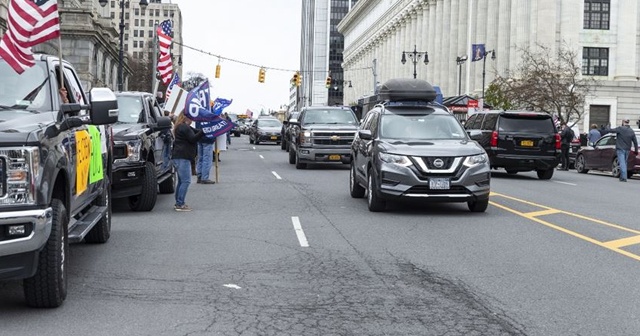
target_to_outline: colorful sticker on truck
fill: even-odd
[[[76,194],[78,195],[86,191],[88,185],[102,180],[104,176],[102,160],[101,145],[102,141],[100,132],[96,126],[89,125],[87,130],[75,131],[76,145]]]

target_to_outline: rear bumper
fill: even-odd
[[[19,279],[30,277],[36,272],[38,254],[50,236],[52,223],[52,208],[45,208],[45,209],[5,212],[0,213],[0,231],[7,232],[6,226],[21,224],[25,224],[30,228],[31,232],[25,237],[10,239],[4,236],[0,242],[0,280]]]
[[[491,156],[490,157],[491,168],[503,168],[511,170],[520,171],[543,170],[556,168],[555,167],[559,164],[560,160],[559,154],[552,156],[537,156],[515,155],[500,154]]]

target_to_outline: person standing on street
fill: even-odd
[[[197,153],[197,143],[204,135],[203,131],[194,129],[190,125],[192,121],[186,117],[185,113],[181,113],[176,119],[174,127],[174,135],[175,139],[172,154],[172,160],[177,172],[178,178],[175,194],[175,202],[174,210],[183,212],[192,210],[189,206],[185,204],[186,195],[191,181],[191,162],[195,157]]]
[[[566,123],[562,123],[563,128],[560,134],[561,140],[561,160],[562,166],[561,170],[569,171],[569,161],[570,163],[569,155],[569,151],[571,143],[575,135],[571,129]]]
[[[200,139],[197,144],[197,159],[196,166],[197,184],[215,184],[215,181],[210,180],[209,178],[212,165],[214,148],[215,138],[210,138],[205,136]],[[203,125],[203,122],[196,122],[196,129],[202,129]]]
[[[602,135],[598,129],[598,128],[597,124],[593,124],[592,123],[591,128],[588,134],[588,145],[593,146],[595,145],[596,141],[598,141]]]
[[[616,133],[616,151],[619,164],[620,173],[619,180],[622,182],[627,182],[627,162],[632,143],[635,149],[634,151],[635,155],[638,155],[638,145],[635,133],[629,125],[629,119],[624,119],[621,126],[606,130],[606,133]]]
[[[228,131],[226,134],[226,139],[228,147],[231,143],[231,131]],[[229,123],[233,123],[233,121],[226,111],[224,114],[224,119],[226,119]]]

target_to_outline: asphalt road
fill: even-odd
[[[222,154],[217,185],[192,184],[186,201],[195,211],[188,213],[173,212],[173,195],[161,195],[153,212],[131,213],[123,202],[116,202],[111,239],[106,245],[72,245],[69,260],[69,294],[63,307],[49,311],[25,308],[19,282],[0,283],[0,335],[455,335],[638,335],[640,330],[637,280],[640,276],[640,222],[635,216],[640,179],[636,177],[624,184],[603,173],[585,174],[558,171],[550,181],[539,181],[532,172],[511,176],[498,171],[493,174],[491,204],[485,214],[470,214],[465,204],[412,205],[393,204],[386,213],[369,213],[364,199],[352,199],[348,193],[348,166],[313,166],[301,171],[288,163],[287,154],[274,144],[249,145],[247,137],[234,138],[230,150]]]

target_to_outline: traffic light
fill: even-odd
[[[260,68],[259,73],[258,82],[260,83],[264,83],[265,79],[265,70],[264,68]]]
[[[296,86],[300,86],[301,84],[301,76],[299,71],[297,71],[294,75],[294,83]]]
[[[326,87],[329,88],[331,87],[332,81],[331,77],[329,75],[326,79]]]
[[[217,63],[215,73],[215,78],[220,78],[221,65]]]

